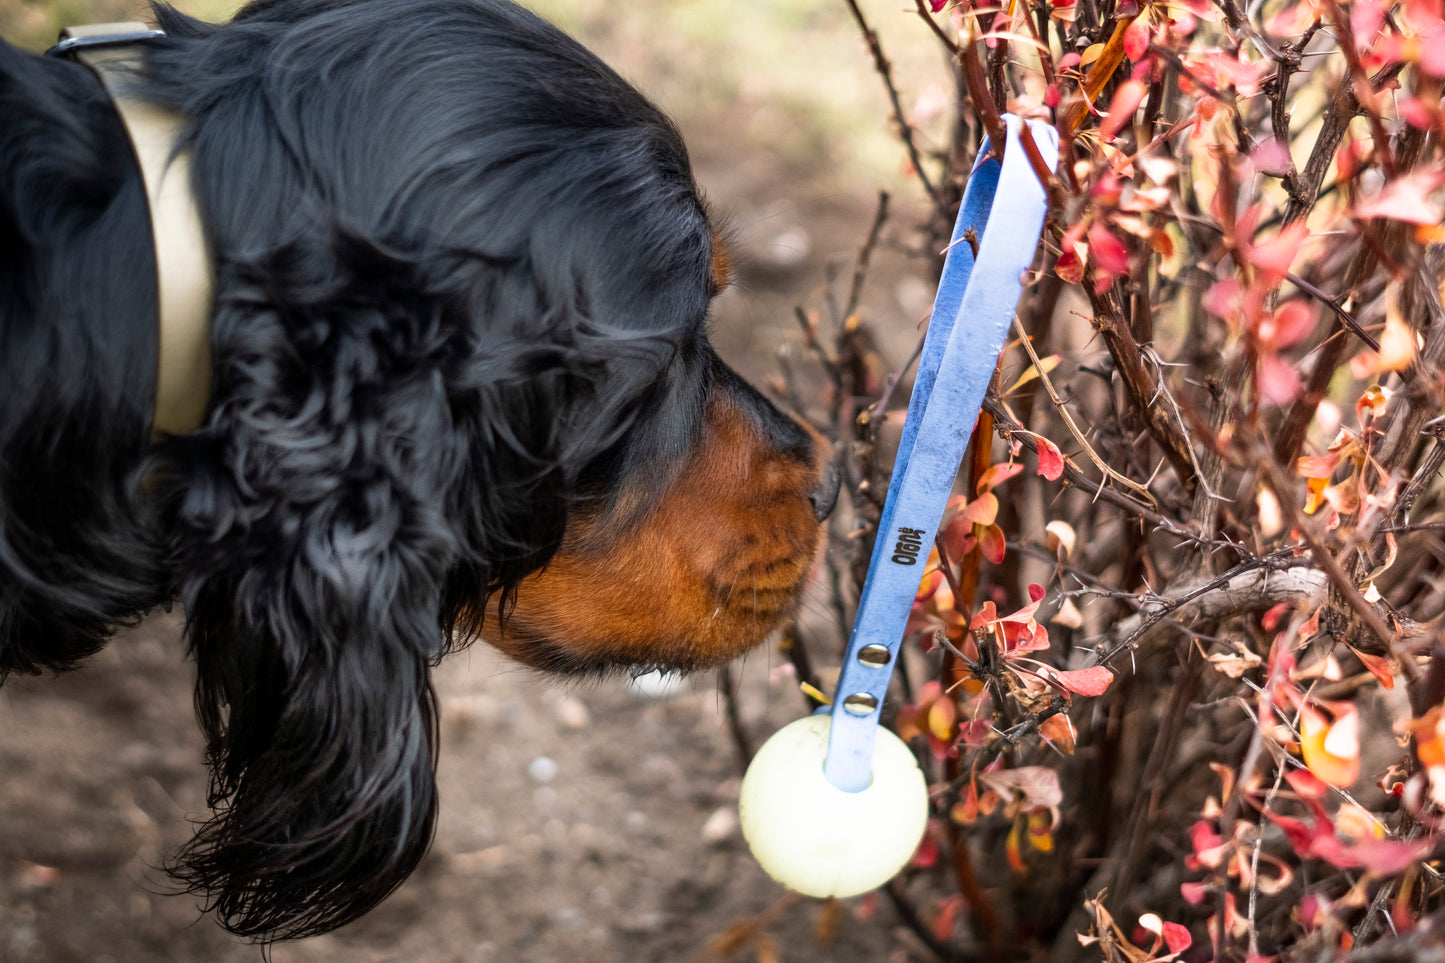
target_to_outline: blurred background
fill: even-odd
[[[477,647],[448,661],[436,675],[442,703],[441,820],[433,852],[404,887],[369,917],[333,935],[273,950],[275,961],[664,961],[717,959],[902,961],[929,958],[882,900],[865,898],[830,906],[788,897],[754,865],[736,827],[735,804],[742,763],[714,675],[649,688],[610,682],[559,685]],[[904,361],[932,295],[914,229],[925,214],[890,126],[887,99],[844,0],[636,0],[549,0],[529,4],[591,47],[674,116],[689,143],[699,183],[734,228],[744,258],[738,283],[717,304],[715,340],[726,359],[760,384],[776,379],[781,361],[807,375],[794,309],[820,310],[848,282],[883,189],[892,192],[892,213],[874,256],[860,311],[875,324],[884,365]],[[82,670],[56,679],[12,678],[0,692],[0,961],[254,961],[259,952],[222,932],[187,896],[167,895],[162,865],[205,811],[205,774],[190,702],[191,672],[175,618],[163,615],[124,635]],[[885,41],[910,118],[933,130],[952,97],[944,65],[910,9],[878,0],[861,4]],[[768,645],[734,668],[743,738],[755,744],[805,710],[786,661]],[[41,52],[65,24],[147,18],[143,5],[122,0],[0,0],[0,34],[15,47]],[[840,633],[829,606],[810,601],[801,617],[817,658],[836,658]],[[226,19],[236,4],[200,0],[176,5],[206,19]]]

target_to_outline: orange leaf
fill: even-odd
[[[973,524],[986,526],[994,524],[999,510],[999,500],[991,491],[985,491],[966,505],[958,516]]]
[[[1328,477],[1310,477],[1307,481],[1308,496],[1304,510],[1308,514],[1314,514],[1326,501],[1325,492],[1328,487]]]
[[[930,734],[941,741],[947,741],[952,737],[957,715],[957,707],[951,698],[945,697],[937,700],[929,708],[927,714],[927,723]]]
[[[1353,706],[1343,705],[1335,722],[1328,721],[1324,715],[1311,705],[1301,705],[1300,712],[1301,750],[1306,765],[1321,781],[1336,787],[1349,787],[1358,779],[1360,765],[1359,758],[1358,715]]]
[[[1017,873],[1022,874],[1026,872],[1026,867],[1022,858],[1020,842],[1021,837],[1020,826],[1021,820],[1015,819],[1006,839],[1006,854],[1010,867]]]
[[[970,779],[961,798],[950,810],[950,817],[956,822],[963,825],[970,825],[977,821],[980,813],[978,792],[975,784]]]
[[[1038,729],[1040,735],[1052,745],[1067,755],[1072,755],[1076,744],[1077,733],[1066,713],[1057,713],[1040,723]]]
[[[915,603],[925,602],[934,596],[944,580],[943,574],[939,569],[935,568],[926,571],[920,581],[915,597]]]
[[[980,494],[990,492],[994,488],[1023,471],[1023,465],[1011,462],[992,465],[985,471],[978,482],[977,489]]]

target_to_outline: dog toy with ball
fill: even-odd
[[[848,897],[881,887],[908,863],[923,836],[928,815],[927,783],[910,749],[893,733],[879,727],[881,711],[919,580],[991,378],[1039,238],[1047,205],[1045,191],[1019,142],[1024,120],[1005,114],[1007,135],[1002,159],[985,145],[971,172],[941,276],[871,560],[832,706],[783,727],[758,750],[743,780],[739,804],[742,830],[756,859],[775,880],[794,890],[814,897]],[[1057,165],[1057,132],[1043,122],[1026,124],[1048,168]]]

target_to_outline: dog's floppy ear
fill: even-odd
[[[456,392],[451,359],[464,352],[445,316],[449,308],[417,261],[342,237],[328,257],[292,246],[251,267],[229,266],[215,318],[216,388],[207,426],[162,448],[157,478],[172,515],[189,636],[198,671],[196,705],[207,738],[214,817],[201,828],[172,871],[234,932],[270,941],[321,933],[357,918],[385,897],[411,873],[430,843],[435,819],[436,708],[427,673],[446,645],[445,585],[458,566],[479,574],[483,587],[509,577],[481,560],[494,557],[535,565],[507,544],[479,544],[486,532],[540,531],[560,539],[561,511],[544,464],[522,469],[507,447],[532,443],[496,426],[489,437],[477,437],[482,391]],[[494,499],[468,499],[469,452],[513,468]],[[545,540],[528,542],[532,551],[550,551]]]

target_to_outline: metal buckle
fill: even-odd
[[[164,31],[147,27],[138,23],[114,23],[64,29],[58,42],[45,51],[45,56],[58,57],[72,57],[82,51],[140,43],[166,36]]]

